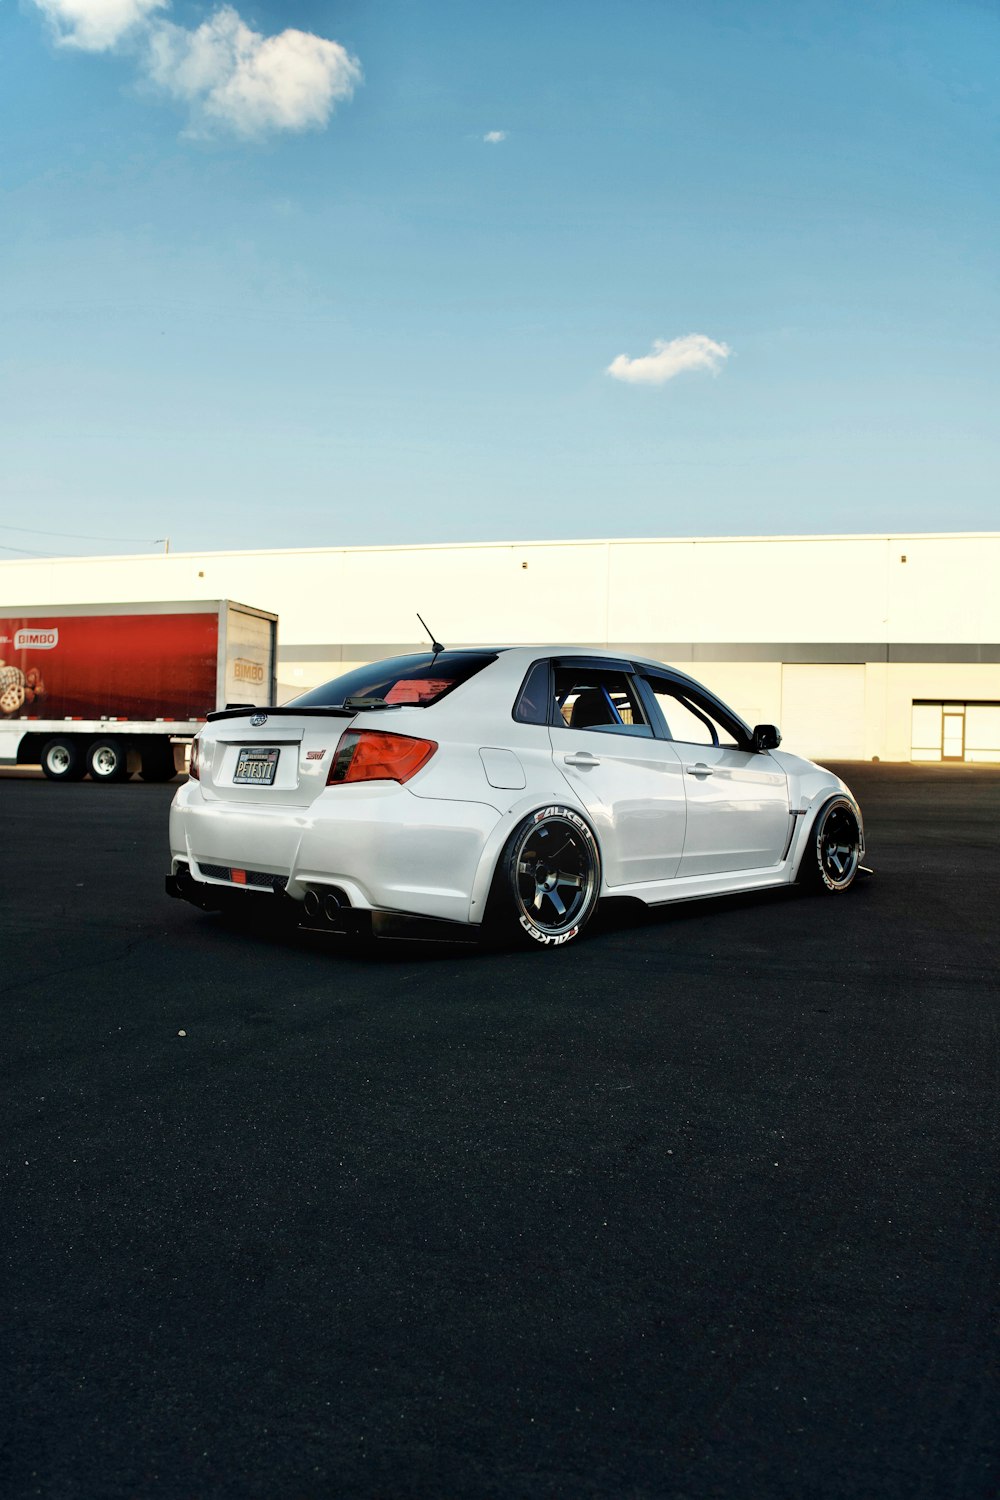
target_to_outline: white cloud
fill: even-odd
[[[121,44],[133,52],[146,81],[156,89],[188,106],[193,133],[205,134],[221,127],[244,137],[258,137],[270,131],[297,131],[325,126],[337,102],[350,98],[363,75],[359,62],[337,42],[292,28],[269,37],[252,30],[231,5],[222,5],[194,30],[179,26],[156,15],[170,0],[33,0],[53,26],[60,44],[101,52]]]
[[[193,32],[165,21],[150,29],[147,59],[148,76],[154,85],[191,106],[196,124],[220,124],[244,136],[258,136],[270,130],[299,130],[326,125],[335,103],[351,96],[362,75],[360,65],[339,43],[291,28],[268,38],[252,30],[231,6],[223,6]]]
[[[706,370],[716,374],[732,352],[727,344],[713,340],[702,334],[690,334],[668,341],[655,339],[652,354],[632,359],[622,353],[606,369],[613,378],[629,383],[661,385],[688,370]]]
[[[33,0],[49,21],[60,44],[94,52],[111,49],[130,32],[148,23],[152,13],[166,5],[170,0]]]
[[[493,130],[486,133],[483,137],[484,143],[497,144],[507,140],[507,131],[503,130]]]

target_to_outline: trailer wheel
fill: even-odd
[[[86,767],[81,747],[73,737],[55,737],[45,742],[41,754],[41,765],[44,775],[49,779],[60,781],[78,781],[85,775]]]
[[[126,747],[121,739],[113,737],[96,739],[90,744],[87,754],[87,768],[92,779],[99,782],[114,782],[126,780],[129,776]]]
[[[153,741],[145,744],[141,751],[141,779],[148,782],[165,782],[171,780],[176,773],[173,744]]]

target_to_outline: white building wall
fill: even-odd
[[[609,633],[616,639],[647,638],[652,601],[661,639],[748,642],[829,640],[834,621],[838,640],[860,642],[883,639],[886,596],[887,547],[884,538],[718,539],[662,543],[626,542],[611,544]],[[836,587],[849,590],[850,609],[832,608],[828,597]],[[819,602],[827,595],[827,613]]]
[[[279,613],[280,687],[286,697],[361,661],[422,644],[417,610],[446,644],[562,642],[643,649],[702,678],[750,722],[787,722],[786,743],[807,753],[909,760],[914,700],[1000,701],[1000,533],[868,536],[617,540],[208,553],[0,562],[0,607],[228,597]]]

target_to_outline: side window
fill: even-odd
[[[566,727],[651,737],[652,731],[640,702],[627,675],[621,672],[584,668],[560,667],[555,670],[555,696],[562,722]]]
[[[552,721],[553,704],[550,696],[549,675],[549,664],[546,659],[533,664],[526,675],[513,709],[513,717],[516,722],[545,725]]]
[[[685,694],[676,684],[650,679],[648,684],[654,694],[672,739],[684,743],[698,745],[743,748],[735,736],[709,709]]]

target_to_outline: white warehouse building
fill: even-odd
[[[279,698],[288,698],[355,665],[426,645],[417,611],[447,646],[549,643],[598,646],[655,657],[700,678],[750,723],[777,722],[786,746],[818,759],[973,762],[1000,762],[1000,532],[799,537],[632,539],[189,553],[0,561],[0,614],[53,605],[232,599],[279,614]]]

